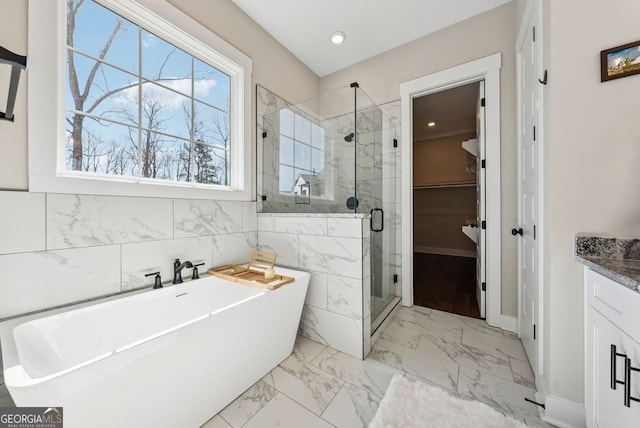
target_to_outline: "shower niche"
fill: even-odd
[[[390,119],[357,84],[353,84],[294,106],[262,87],[257,87],[257,142],[258,156],[257,203],[259,224],[258,247],[279,253],[278,263],[312,272],[312,276],[299,334],[362,358],[369,352],[371,334],[398,301],[400,292],[399,276],[398,207],[400,157],[398,143],[399,124]]]

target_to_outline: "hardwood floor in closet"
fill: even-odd
[[[439,255],[422,253],[414,253],[414,304],[420,306],[476,318],[481,318],[476,297],[476,258]]]

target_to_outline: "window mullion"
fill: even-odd
[[[195,182],[195,176],[194,172],[195,164],[195,118],[196,117],[195,110],[195,99],[194,95],[195,87],[195,60],[193,56],[191,58],[191,108],[190,117],[191,121],[190,144],[190,154],[189,159],[190,165],[191,177],[189,177],[190,181]]]
[[[143,106],[142,75],[143,60],[142,55],[142,28],[138,26],[138,133],[138,140],[137,144],[138,148],[137,158],[138,162],[138,177],[142,177],[143,170],[142,159],[142,139],[143,117]]]

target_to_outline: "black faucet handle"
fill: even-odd
[[[200,277],[199,278],[198,266],[201,266],[205,264],[203,261],[202,263],[196,264],[193,265],[192,278],[193,279],[199,279]]]
[[[145,274],[145,277],[149,277],[150,276],[155,275],[155,280],[153,288],[154,289],[162,288],[163,287],[161,279],[160,272],[158,271],[159,272],[148,273],[150,274]]]

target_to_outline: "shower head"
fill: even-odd
[[[351,133],[345,136],[344,138],[345,142],[350,142],[352,141],[355,134],[352,131]]]

